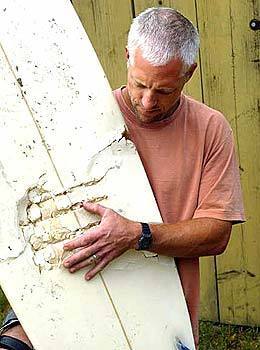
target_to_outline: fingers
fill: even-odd
[[[107,208],[104,207],[96,203],[93,203],[84,201],[83,204],[84,209],[92,213],[100,215],[102,217],[104,215]]]
[[[105,268],[112,259],[113,261],[113,256],[114,255],[110,254],[108,255],[107,255],[101,260],[91,269],[85,274],[85,278],[88,282],[90,280]]]
[[[73,241],[66,242],[63,247],[64,250],[71,250],[83,247],[89,246],[91,243],[93,239],[85,234],[81,236],[72,240]]]
[[[89,229],[86,233],[64,244],[64,250],[71,250],[79,248],[88,246],[94,242],[98,237],[97,238],[98,233],[98,229],[96,228],[92,228],[94,229]],[[84,201],[82,205],[83,205],[84,209],[92,213],[93,213],[97,214],[101,216],[105,215],[106,208],[98,204]]]
[[[85,210],[98,215],[102,218],[101,223],[98,227],[88,230],[87,233],[63,245],[65,250],[71,250],[81,248],[64,261],[63,265],[71,272],[75,272],[90,265],[94,265],[92,267],[85,275],[86,280],[89,280],[101,271],[110,261],[119,256],[129,248],[129,241],[125,232],[129,235],[127,228],[128,221],[112,210],[96,203],[92,203],[84,201],[82,204]],[[93,254],[97,255],[98,259],[93,258]]]
[[[86,259],[76,264],[69,268],[69,271],[72,273],[77,271],[88,266],[96,263],[100,258],[98,254],[94,254],[96,255],[96,259],[93,255]]]
[[[63,250],[71,250],[79,248],[88,246],[89,245],[94,241],[96,240],[96,236],[97,232],[95,228],[87,231],[87,235],[86,233],[81,236],[74,239],[64,244],[63,248],[65,249]],[[101,206],[101,205],[94,203],[86,202],[84,201],[82,205],[87,211],[103,216],[105,212],[106,208]]]
[[[109,244],[95,242],[95,243],[87,247],[85,247],[77,251],[76,252],[66,259],[65,259],[63,263],[64,267],[69,268],[71,268],[85,260],[90,258],[92,255],[97,253],[98,252],[102,253],[102,257],[103,255],[102,247],[103,248],[104,248]],[[106,249],[105,252],[107,251]]]
[[[64,250],[71,250],[79,248],[88,246],[89,245],[94,241],[96,240],[96,236],[97,232],[95,228],[87,231],[87,235],[86,233],[64,244]],[[84,201],[82,204],[85,210],[89,211],[89,212],[97,214],[101,216],[101,217],[105,214],[106,208],[98,204]]]
[[[83,248],[77,251],[72,255],[66,259],[65,259],[63,263],[64,267],[69,268],[73,267],[73,265],[75,265],[87,259],[93,255],[97,248],[96,245],[91,246],[86,248]]]
[[[85,267],[98,262],[107,254],[110,252],[111,248],[110,246],[106,246],[99,250],[98,249],[97,247],[93,247],[92,252],[86,254],[85,249],[84,251],[79,257],[77,260],[70,260],[71,258],[66,259],[66,261],[64,261],[64,266],[69,269],[70,272],[75,272]]]
[[[85,275],[85,279],[88,281],[90,280],[103,270],[112,260],[118,256],[118,255],[114,253],[116,252],[110,251],[111,247],[104,247],[103,249],[84,260],[70,267],[69,270],[72,274],[73,273],[77,271],[90,265],[91,265],[95,264],[93,268],[88,271]]]
[[[95,242],[97,238],[97,228],[95,227],[86,231],[85,233],[78,237],[70,241],[65,243],[63,247],[64,250],[71,250],[84,247],[87,247]]]

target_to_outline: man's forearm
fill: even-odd
[[[83,206],[88,212],[101,216],[101,224],[95,227],[64,245],[64,249],[68,251],[75,251],[63,263],[64,267],[68,268],[70,272],[75,272],[90,265],[93,267],[84,275],[87,280],[91,279],[113,260],[128,250],[137,248],[139,239],[141,235],[142,227],[139,222],[130,220],[122,216],[113,210],[94,203],[83,202]],[[151,250],[160,254],[176,257],[193,257],[219,254],[223,252],[229,239],[232,225],[231,222],[208,218],[201,218],[181,222],[174,224],[149,224],[153,235],[153,242]],[[95,263],[93,266],[93,259],[95,259]]]
[[[151,250],[160,254],[177,257],[192,257],[214,255],[221,254],[225,249],[230,236],[232,226],[232,222],[209,218],[200,218],[179,222],[175,224],[149,224],[153,235],[153,244]]]

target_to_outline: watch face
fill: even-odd
[[[144,250],[150,248],[152,241],[152,237],[150,236],[148,237],[142,236],[139,242],[139,246],[141,250]]]

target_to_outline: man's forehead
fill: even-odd
[[[143,85],[144,86],[149,87],[153,86],[160,90],[171,90],[177,88],[182,82],[183,75],[182,75],[180,70],[173,70],[163,66],[157,67],[154,66],[152,67],[145,65],[139,64],[138,60],[134,65],[129,67],[129,71],[130,79],[134,80],[135,82]]]
[[[180,79],[183,75],[183,71],[184,65],[181,59],[177,58],[172,59],[170,62],[165,65],[161,66],[156,66],[150,63],[147,59],[143,58],[141,50],[138,48],[135,53],[135,57],[133,65],[133,70],[138,74],[148,75],[155,76],[163,78],[167,76],[168,76],[175,79]]]
[[[169,83],[161,81],[153,81],[150,76],[149,79],[147,79],[133,75],[131,75],[131,77],[134,81],[136,83],[141,86],[147,87],[151,88],[150,87],[154,86],[156,89],[157,90],[169,91],[170,92],[178,87],[178,81],[174,80],[170,80],[172,81]]]

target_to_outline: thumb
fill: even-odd
[[[84,209],[92,213],[97,214],[102,217],[104,215],[107,208],[96,203],[94,203],[83,201],[83,205]]]

